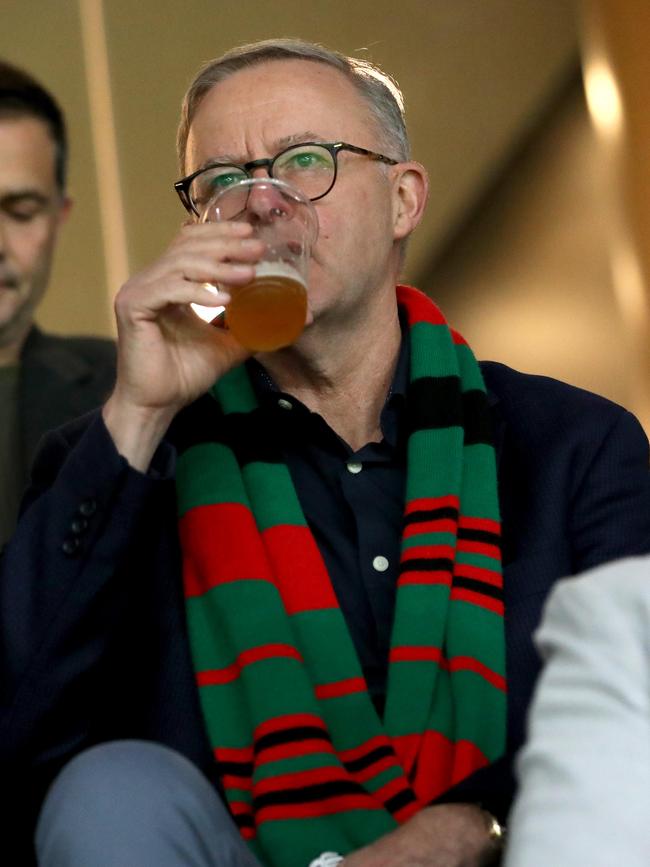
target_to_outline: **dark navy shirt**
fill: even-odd
[[[262,366],[253,360],[249,365],[256,393],[269,425],[275,428],[305,516],[325,563],[356,649],[373,701],[381,714],[384,704],[390,636],[394,610],[406,481],[405,401],[408,382],[409,356],[408,336],[403,336],[394,378],[380,418],[382,442],[367,444],[355,452],[334,431],[320,415],[311,411],[294,396],[279,391]]]

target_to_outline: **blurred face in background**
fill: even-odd
[[[0,348],[23,340],[32,322],[34,310],[47,288],[58,230],[68,213],[70,202],[58,187],[55,178],[55,144],[44,121],[30,116],[5,116],[0,115]]]

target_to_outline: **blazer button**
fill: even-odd
[[[84,533],[88,527],[88,520],[83,517],[77,517],[72,520],[70,527],[73,534],[80,535]]]
[[[75,556],[78,552],[81,544],[79,539],[75,537],[69,537],[64,540],[61,546],[61,550],[68,556]]]
[[[90,498],[81,502],[79,508],[79,512],[82,516],[87,517],[91,517],[96,511],[97,507],[97,503],[95,499]]]

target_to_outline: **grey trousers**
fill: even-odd
[[[144,741],[116,741],[92,748],[77,756],[63,769],[50,788],[40,815],[36,833],[37,860],[41,867],[198,867],[262,867],[242,838],[218,794],[194,765],[181,755],[163,746]]]

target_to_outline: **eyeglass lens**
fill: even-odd
[[[297,145],[286,150],[277,156],[273,162],[271,172],[272,177],[289,184],[310,199],[315,199],[325,194],[331,187],[336,172],[334,157],[325,147],[313,145]],[[189,195],[194,205],[198,208],[204,207],[210,199],[220,191],[246,178],[247,174],[242,168],[235,166],[217,166],[205,170],[194,179],[189,189]]]

